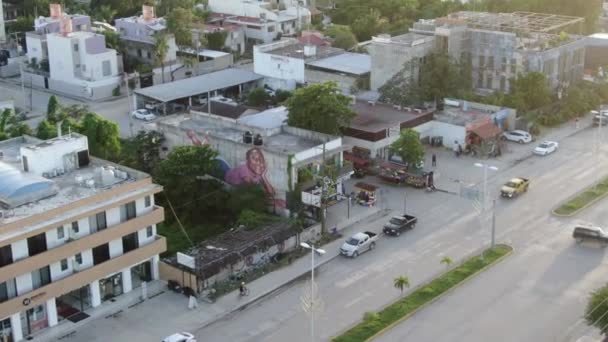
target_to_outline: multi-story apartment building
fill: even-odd
[[[376,90],[397,73],[408,62],[413,61],[414,68],[424,62],[424,57],[427,53],[440,51],[449,55],[454,59],[470,63],[474,88],[480,92],[510,91],[510,80],[520,74],[534,71],[544,73],[551,87],[556,90],[567,86],[574,81],[582,77],[584,67],[585,37],[581,35],[569,34],[563,32],[582,23],[584,18],[524,12],[502,13],[472,12],[463,11],[450,14],[446,17],[429,20],[421,20],[415,24],[408,34],[395,37],[376,37],[369,48],[372,59],[372,89]],[[416,69],[411,73],[416,76]],[[385,53],[390,49],[393,53]]]
[[[166,240],[156,234],[156,225],[164,219],[164,209],[155,205],[154,194],[162,190],[147,174],[89,156],[87,137],[73,133],[45,141],[25,136],[0,142],[0,341],[20,341],[64,320],[74,321],[87,317],[87,311],[109,300],[120,300],[120,295],[141,286],[143,282],[158,278],[159,254],[166,250]]]

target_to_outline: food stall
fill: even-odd
[[[356,200],[361,206],[371,207],[375,204],[377,199],[376,194],[378,187],[374,185],[367,183],[359,182],[354,185]]]

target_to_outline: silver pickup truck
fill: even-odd
[[[345,242],[340,248],[340,254],[344,255],[344,256],[356,258],[360,254],[367,251],[375,248],[376,241],[378,237],[376,233],[365,231],[367,232],[358,233],[354,235]]]

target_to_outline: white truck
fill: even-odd
[[[377,234],[372,232],[367,231],[358,233],[354,235],[345,242],[340,248],[340,254],[349,257],[356,258],[362,253],[375,248],[376,241],[378,238]]]

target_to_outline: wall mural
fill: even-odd
[[[220,168],[223,172],[225,182],[232,185],[236,186],[244,184],[260,184],[266,193],[272,201],[275,207],[280,208],[286,208],[286,200],[277,198],[277,194],[271,183],[267,178],[268,168],[266,160],[262,150],[257,147],[253,147],[246,152],[246,160],[241,164],[233,168],[230,167],[226,161],[221,158],[216,159],[220,162]],[[200,146],[210,145],[210,141],[209,132],[206,132],[204,138],[201,140],[194,131],[188,131],[187,134],[193,145]]]

